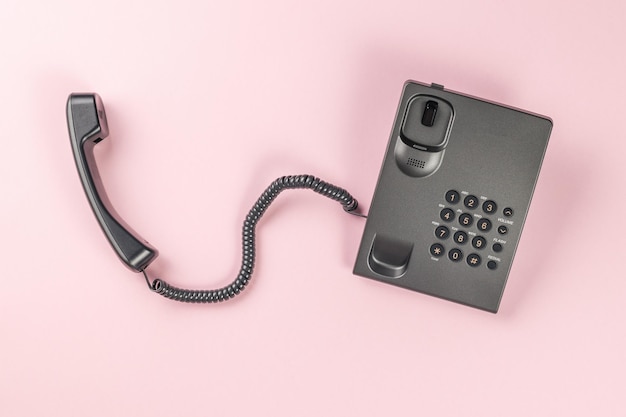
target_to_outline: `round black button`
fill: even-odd
[[[477,236],[472,239],[472,246],[477,249],[482,249],[486,246],[487,242],[485,238],[481,236]]]
[[[430,254],[435,257],[440,257],[444,255],[445,251],[444,247],[440,244],[436,243],[430,246]]]
[[[445,194],[445,198],[448,203],[455,204],[459,202],[460,198],[460,196],[458,192],[454,190],[450,190]]]
[[[466,233],[462,231],[457,231],[454,235],[454,241],[459,244],[465,244],[467,241],[468,237],[467,233]]]
[[[480,231],[487,232],[492,229],[492,224],[490,220],[485,218],[478,220],[477,225],[477,226]]]
[[[464,204],[467,208],[472,209],[476,208],[478,205],[479,200],[478,199],[476,196],[472,195],[467,195],[464,200]]]
[[[498,226],[498,233],[502,235],[504,235],[508,233],[508,229],[507,226],[503,225],[499,225],[501,226]]]
[[[490,214],[496,212],[497,208],[497,204],[492,200],[488,200],[483,203],[482,208],[484,212]]]
[[[497,269],[497,262],[490,260],[487,264],[488,269],[493,270]]]
[[[463,258],[463,253],[460,249],[456,248],[452,249],[451,249],[448,254],[449,259],[454,262],[458,262],[462,260]]]
[[[476,267],[480,265],[481,263],[481,257],[477,254],[471,254],[467,256],[467,264],[473,267]]]
[[[471,215],[467,213],[464,213],[459,216],[459,223],[463,226],[468,227],[472,225],[473,221],[473,219]]]
[[[443,221],[450,222],[455,219],[455,215],[454,211],[449,208],[444,208],[440,213],[440,217]]]
[[[450,234],[450,230],[445,226],[438,226],[435,230],[435,236],[440,239],[446,239],[448,238]]]
[[[493,251],[498,253],[502,251],[503,250],[503,246],[499,243],[494,243],[492,246]]]
[[[513,216],[513,209],[509,207],[508,207],[503,210],[503,214],[507,217],[509,217]]]

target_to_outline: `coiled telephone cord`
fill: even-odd
[[[282,191],[288,189],[308,189],[340,203],[346,212],[362,217],[367,217],[357,212],[358,202],[346,190],[323,181],[311,175],[296,175],[281,177],[277,179],[263,192],[247,215],[243,223],[242,234],[242,258],[240,270],[236,279],[230,284],[222,288],[210,290],[192,290],[177,288],[160,279],[156,279],[151,283],[145,270],[142,271],[147,283],[151,290],[165,297],[176,301],[194,303],[213,303],[225,301],[234,297],[242,292],[250,280],[253,272],[255,260],[255,230],[257,224],[269,206]]]

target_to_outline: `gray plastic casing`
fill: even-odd
[[[440,86],[408,81],[404,87],[355,264],[354,274],[363,276],[495,313],[498,309],[529,207],[552,127],[552,121],[546,117],[447,90]],[[435,101],[447,111],[442,122],[447,124],[444,130],[436,125],[431,138],[428,128],[404,134],[406,128],[418,124],[406,118],[418,116],[420,109],[409,103],[422,103],[421,97]],[[476,222],[482,218],[488,218],[494,226],[487,232],[478,230]],[[467,208],[462,201],[468,194],[479,198],[477,208]],[[455,214],[454,221],[446,222],[440,216],[442,208],[451,208]],[[453,262],[448,256],[452,248],[459,248],[464,253],[461,261]],[[495,213],[485,213],[481,204],[492,199],[498,207]],[[435,236],[435,230],[441,224],[451,231],[446,240]],[[451,189],[460,194],[460,201],[452,204],[446,201],[445,195]],[[468,228],[459,223],[460,213],[469,213],[474,221]],[[453,240],[456,231],[463,231],[469,235],[467,241],[461,245]],[[478,250],[470,241],[477,236],[485,237],[487,244]],[[437,257],[431,254],[432,244],[441,244],[444,248],[444,255]],[[482,260],[479,266],[470,266],[467,256],[478,253]],[[510,218],[503,214],[503,208],[513,208],[513,214]],[[502,244],[502,252],[495,252],[492,248],[494,243]],[[504,236],[498,232],[498,226],[506,226],[508,231]],[[496,270],[487,268],[488,261],[496,262]]]

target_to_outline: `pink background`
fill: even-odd
[[[0,6],[0,92],[1,182],[0,416],[204,416],[208,415],[341,416],[421,415],[435,416],[624,415],[626,375],[625,188],[626,3],[619,1],[330,1],[244,1],[155,0],[61,1],[3,0]],[[67,94],[76,91],[98,91],[106,104],[112,136],[97,147],[97,159],[111,200],[126,220],[162,252],[150,271],[181,287],[214,287],[228,283],[238,270],[241,220],[260,192],[278,175],[309,172],[348,189],[368,209],[404,80],[442,83],[445,87],[551,116],[555,126],[525,230],[498,315],[494,315],[354,276],[350,273],[365,222],[324,199],[303,191],[282,195],[258,227],[259,254],[254,281],[240,298],[224,304],[204,306],[178,304],[149,293],[141,276],[124,269],[100,232],[81,189],[70,151],[64,111]]]

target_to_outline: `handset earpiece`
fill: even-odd
[[[126,224],[112,206],[107,196],[99,174],[93,152],[95,145],[108,136],[108,128],[104,107],[101,99],[97,93],[74,93],[69,96],[67,104],[67,119],[70,138],[73,153],[80,178],[87,197],[93,211],[102,229],[116,253],[127,267],[136,272],[142,272],[158,255],[158,251],[142,238]]]

